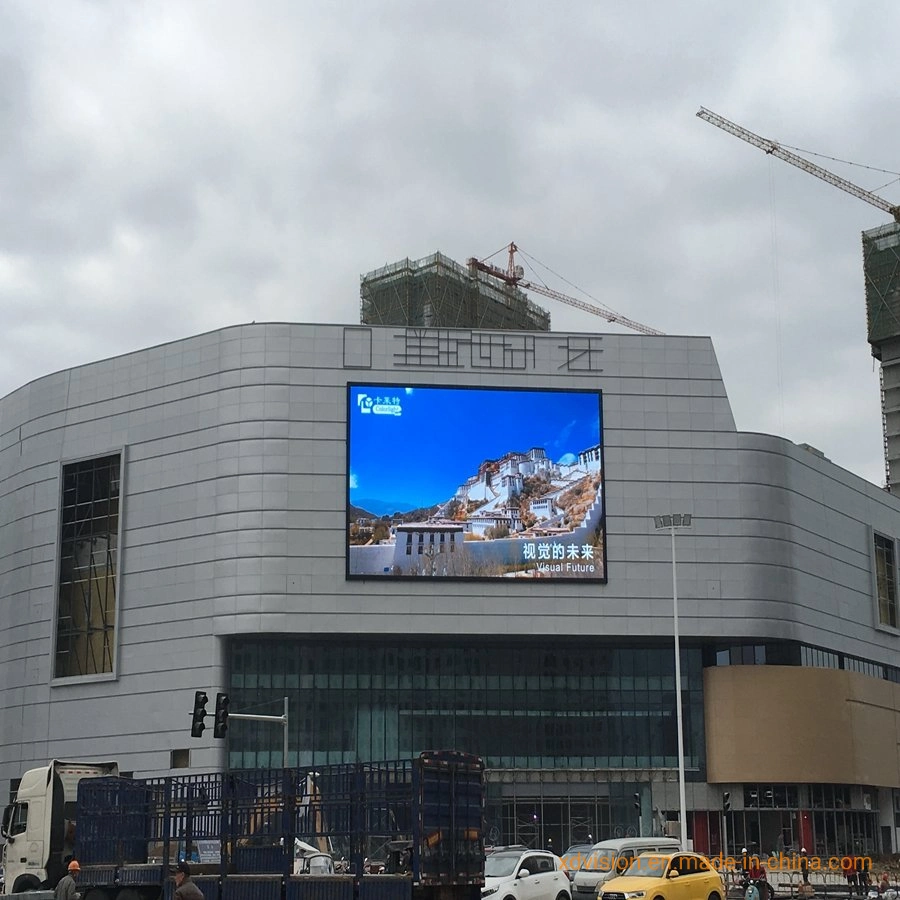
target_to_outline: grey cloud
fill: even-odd
[[[511,240],[605,304],[665,331],[713,335],[739,428],[777,432],[819,446],[828,456],[877,482],[882,472],[879,408],[865,338],[859,231],[883,222],[882,215],[694,118],[700,104],[787,143],[891,168],[893,89],[883,74],[900,18],[892,3],[851,9],[835,1],[737,7],[705,0],[682,7],[649,0],[632,4],[421,4],[400,0],[375,4],[263,3],[130,4],[83,2],[51,7],[18,0],[0,8],[0,311],[6,324],[0,363],[0,395],[54,369],[253,318],[356,322],[359,274],[394,259],[441,250],[458,259],[489,253]],[[537,296],[559,329],[619,330],[601,320]],[[540,270],[553,286],[573,294],[575,289]]]

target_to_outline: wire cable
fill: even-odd
[[[616,315],[620,315],[606,304],[560,274],[556,272],[551,268],[519,248],[519,253],[531,260],[542,266],[549,272],[574,289],[585,295],[595,304],[607,311]],[[544,287],[548,287],[545,282]]]
[[[486,262],[492,258],[500,253],[508,250],[510,244],[507,244],[495,251],[491,254],[481,259],[480,262]]]
[[[776,333],[775,337],[776,347],[776,377],[779,401],[780,423],[780,433],[784,435],[784,397],[783,374],[782,329],[780,299],[780,276],[779,269],[776,195],[774,160],[770,156],[769,177],[770,199],[770,219],[772,258],[772,293],[775,315]]]
[[[800,148],[795,147],[779,142],[778,142],[781,147],[795,152],[804,154],[864,169],[871,171],[887,174],[891,174],[900,177],[900,172],[862,164]]]

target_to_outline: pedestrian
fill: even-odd
[[[850,855],[844,855],[841,860],[841,869],[847,881],[849,895],[852,896],[855,892],[856,883],[855,858]]]
[[[859,888],[860,895],[864,896],[869,883],[869,871],[870,861],[868,857],[864,855],[859,855],[854,858],[854,867],[856,874],[856,882]]]
[[[203,894],[191,878],[191,869],[187,862],[181,860],[174,870],[174,879],[176,887],[174,894],[175,900],[204,900]]]
[[[60,880],[55,889],[55,900],[81,900],[81,895],[76,889],[76,880],[80,872],[80,866],[76,859],[72,859],[69,863],[67,869],[67,874]]]
[[[809,884],[809,860],[807,854],[806,848],[801,848],[801,852],[799,862],[799,868],[803,883],[805,884]]]

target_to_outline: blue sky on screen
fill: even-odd
[[[365,506],[364,500],[401,503],[407,508],[426,507],[449,499],[458,487],[485,459],[496,459],[511,451],[525,452],[534,447],[543,447],[550,458],[557,461],[567,454],[575,454],[600,442],[600,394],[589,392],[533,391],[491,389],[378,386],[350,387],[349,419],[350,500],[352,504]],[[377,415],[361,412],[363,396],[374,399],[399,399],[401,415]]]

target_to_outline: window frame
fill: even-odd
[[[127,445],[117,447],[82,456],[62,459],[58,464],[57,477],[58,485],[57,502],[55,560],[53,585],[54,595],[50,651],[50,688],[58,686],[119,680],[120,622],[122,602],[123,580],[122,575],[124,516],[125,499],[126,495]],[[116,534],[117,548],[115,581],[114,622],[111,653],[111,671],[86,674],[66,675],[56,675],[56,665],[59,631],[60,580],[62,573],[62,532],[64,508],[65,467],[116,456],[119,460],[117,529]]]
[[[27,834],[29,805],[28,801],[22,801],[14,804],[10,818],[8,835],[12,838],[22,836]]]
[[[871,567],[874,624],[876,628],[894,634],[900,633],[900,585],[898,585],[898,566],[897,539],[875,529],[870,529]],[[890,587],[893,595],[887,601],[887,610],[893,610],[894,623],[882,620],[882,604],[880,592],[879,541],[885,542],[885,546],[889,546],[891,550],[891,578]]]

